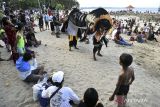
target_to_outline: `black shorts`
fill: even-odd
[[[45,21],[45,25],[48,25],[48,21]]]
[[[51,31],[54,31],[54,23],[52,22],[50,22]]]
[[[32,70],[32,73],[23,81],[30,82],[36,82],[34,83],[38,82],[38,80],[43,78],[43,76],[41,75],[39,75],[39,71],[42,69],[38,68],[34,70]]]
[[[121,85],[117,93],[115,94],[118,95],[127,95],[129,91],[129,85]]]

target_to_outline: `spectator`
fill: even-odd
[[[84,94],[83,101],[82,100],[78,106],[79,107],[104,107],[102,103],[97,103],[98,101],[98,91],[97,93],[96,89],[92,88],[88,88],[85,92]]]
[[[22,81],[31,82],[37,82],[38,80],[43,78],[43,74],[47,72],[44,72],[44,68],[43,66],[39,67],[38,68],[37,62],[35,56],[35,54],[33,53],[25,53],[24,55],[19,58],[16,62],[16,67],[19,72],[19,75],[20,79],[24,80]],[[28,62],[30,61],[32,60],[34,62],[31,64]]]
[[[139,43],[144,43],[144,42],[141,32],[138,32],[138,34],[136,38],[136,41]]]
[[[48,29],[49,31],[49,15],[46,13],[44,17],[45,24],[46,28],[46,31]]]
[[[122,53],[119,59],[119,64],[122,66],[121,73],[119,76],[119,78],[114,92],[110,98],[108,99],[111,101],[113,101],[116,94],[116,99],[117,97],[116,102],[118,103],[118,107],[125,107],[126,103],[127,95],[128,94],[130,85],[131,85],[135,78],[134,73],[134,71],[132,67],[128,67],[132,64],[133,58],[130,54],[123,53],[123,55]]]
[[[43,16],[41,15],[40,14],[39,21],[39,28],[41,32],[44,31],[43,24],[44,24],[43,20]]]
[[[0,26],[0,40],[2,40],[5,44],[8,51],[10,51],[9,48],[7,37],[6,32],[5,34],[4,28],[3,30]],[[4,47],[2,46],[0,45],[0,47]]]
[[[114,38],[115,43],[122,45],[128,46],[132,46],[132,44],[128,43],[125,41],[124,40],[120,35],[120,31],[117,31],[117,32]]]
[[[18,51],[19,55],[22,55],[26,52],[25,47],[25,40],[23,32],[24,34],[24,29],[23,31],[24,27],[22,23],[19,23],[17,29],[18,30],[16,36],[17,37],[16,39],[16,43],[17,53]]]
[[[51,81],[53,82],[53,86],[51,86],[45,90],[42,91],[42,98],[49,98],[50,102],[50,107],[72,107],[71,105],[72,103],[77,104],[79,104],[79,100],[78,96],[74,93],[72,89],[68,87],[63,87],[64,77],[64,73],[61,71],[59,71],[54,74],[53,75]]]
[[[27,46],[31,46],[38,47],[40,44],[41,46],[41,41],[38,41],[35,36],[34,31],[31,29],[30,28],[26,36],[27,44]]]

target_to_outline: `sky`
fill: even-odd
[[[158,8],[160,5],[160,0],[77,0],[79,3],[81,8],[82,7],[127,7],[128,5],[132,5],[134,7],[145,7],[145,8],[149,7]]]

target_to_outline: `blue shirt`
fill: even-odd
[[[23,80],[25,80],[32,72],[33,69],[34,71],[37,67],[37,63],[36,59],[33,60],[33,64],[30,64],[30,63],[23,60],[23,57],[20,57],[16,62],[16,67],[19,72],[19,77]]]

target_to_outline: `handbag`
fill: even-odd
[[[41,94],[42,92],[43,91],[40,92],[38,96],[39,96],[39,102],[41,106],[42,107],[48,107],[50,103],[51,98],[59,91],[62,87],[60,87],[54,92],[53,92],[51,96],[50,97],[50,98],[42,98]]]

